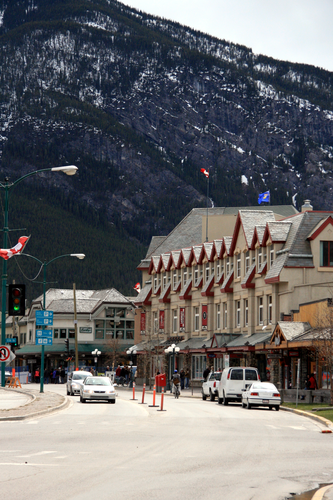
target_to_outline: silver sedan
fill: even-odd
[[[114,404],[116,401],[116,394],[115,389],[109,377],[95,376],[90,376],[85,379],[83,384],[80,390],[80,400],[83,404],[88,400],[102,400],[107,401]]]
[[[255,406],[267,406],[271,411],[274,407],[278,412],[281,402],[281,397],[279,392],[275,385],[271,383],[267,382],[255,382],[245,389],[242,394],[242,408],[246,407],[249,409]]]

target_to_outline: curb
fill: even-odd
[[[32,394],[28,393],[21,389],[16,389],[11,388],[1,387],[1,389],[6,391],[9,392],[13,392],[22,394],[31,398],[31,401],[28,402],[20,406],[22,407],[26,406],[30,404],[34,401],[36,400],[36,396]]]
[[[292,412],[300,415],[301,416],[307,417],[312,419],[326,426],[332,430],[333,430],[333,422],[325,418],[318,415],[315,415],[305,411],[286,407],[283,407],[281,404],[280,408],[281,410],[286,411]]]
[[[0,422],[3,421],[19,421],[32,418],[50,413],[56,412],[56,411],[65,409],[66,408],[70,405],[71,401],[65,396],[64,395],[64,400],[60,405],[42,410],[36,411],[36,412],[24,415],[16,416],[0,417]],[[24,404],[26,405],[22,405],[22,407],[26,406],[27,404],[31,404],[31,402],[29,403]],[[36,397],[33,398],[36,399]]]

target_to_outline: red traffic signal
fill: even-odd
[[[25,284],[15,285],[11,284],[8,288],[9,291],[8,296],[8,314],[11,316],[25,316]]]

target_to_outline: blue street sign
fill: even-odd
[[[41,338],[52,338],[52,330],[47,330],[37,329],[36,332],[36,337]]]
[[[53,311],[36,311],[36,325],[53,325]]]
[[[36,337],[36,340],[35,345],[52,345],[53,343],[53,339],[51,338],[45,338],[41,337],[41,338]]]
[[[6,338],[5,341],[6,339],[6,343],[16,343],[16,339],[14,338]]]

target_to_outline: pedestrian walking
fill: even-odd
[[[184,390],[185,384],[185,373],[183,369],[181,369],[179,374],[180,376],[181,391],[182,390]]]
[[[185,389],[189,389],[190,377],[190,373],[189,369],[186,369],[185,374]]]
[[[40,375],[39,368],[36,368],[34,376],[35,382],[35,383],[39,383],[40,377]]]

